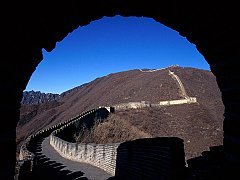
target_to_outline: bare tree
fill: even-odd
[[[81,138],[82,139],[85,132],[87,128],[86,129],[86,124],[85,123],[83,124],[82,125],[74,134],[73,137],[77,145],[81,142]]]

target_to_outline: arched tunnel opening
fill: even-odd
[[[156,24],[156,26],[159,25],[158,30],[167,31],[171,34],[175,33],[177,37],[178,36],[180,35],[176,33],[178,32],[171,31],[162,25],[161,26],[158,22],[154,22],[152,23],[153,20],[150,21],[149,18],[146,18],[145,21],[142,22],[141,20],[143,19],[139,18],[135,18],[140,22],[136,23],[135,21],[136,24],[142,28],[143,26],[144,25],[140,26],[139,24],[145,22],[145,24],[150,24],[151,21],[151,25]],[[56,46],[56,50],[54,50],[55,53],[52,54],[55,55],[59,58],[60,57],[62,58],[60,61],[63,61],[64,57],[63,59],[64,53],[65,55],[67,54],[63,49],[63,44],[62,47],[57,47]],[[183,43],[183,42],[190,46],[191,44],[185,40],[185,39],[181,37],[177,38],[174,36],[176,38],[171,38],[171,41],[172,43],[173,39],[177,39],[176,40],[180,45],[183,49],[185,47]],[[73,58],[70,56],[73,56],[72,53],[74,54],[75,53],[77,54],[75,49],[78,49],[74,47],[74,50],[72,51],[70,51],[69,56],[66,56],[65,59],[66,62],[70,64],[72,65],[70,67],[72,67],[74,63],[75,62],[71,62],[71,60],[68,61],[68,58]],[[114,20],[117,21],[121,21],[122,25],[123,23],[122,21],[126,18],[124,17],[120,18],[122,19],[116,17],[115,19],[111,17],[112,18],[106,18],[104,22],[103,20],[103,23],[106,23],[107,20],[114,19],[110,21],[112,24]],[[145,97],[145,99],[138,99],[139,102],[143,100],[150,100],[151,104],[152,99],[157,99],[157,98],[153,96],[156,94],[152,94],[151,96],[151,100]],[[59,48],[62,49],[64,52],[62,56],[60,53],[56,54],[57,49]],[[198,145],[199,147],[201,143],[200,142],[198,143],[194,142],[196,143],[190,146],[197,146],[193,148],[197,149]],[[172,53],[176,53],[176,55],[172,57],[174,58],[176,56],[181,56],[181,53],[177,53],[176,51],[172,50]],[[152,43],[157,44],[156,41],[161,41],[161,38],[155,38]],[[101,28],[101,26],[93,26],[94,22],[90,24],[92,25],[91,28],[93,28],[93,27],[97,28]],[[140,68],[140,70],[143,74],[146,73],[150,73],[146,70],[141,70]],[[83,106],[79,105],[79,110],[78,114],[79,113],[86,109],[80,110],[82,107]],[[43,126],[42,124],[35,123],[37,124],[36,127],[39,128]],[[90,28],[88,30],[87,27],[84,31],[90,30],[91,31],[98,31]],[[76,35],[70,34],[68,36],[74,35],[73,36],[77,39],[79,38],[81,38]],[[172,76],[168,75],[168,71],[165,72],[165,74],[170,77],[169,78],[171,81],[171,77]],[[56,117],[58,113],[56,111],[56,113],[52,115],[54,120],[54,117]],[[101,56],[101,53],[97,52],[95,56]],[[202,60],[199,56],[199,59],[196,58],[195,60],[193,57],[192,61],[196,60],[196,61],[200,59],[201,60]],[[68,46],[70,46],[70,42],[68,40],[67,44],[65,40],[65,42]],[[57,87],[57,82],[54,81],[50,84],[56,84]],[[159,136],[166,136],[167,134],[163,134],[159,134]],[[191,143],[186,143],[188,147],[187,147],[189,150],[190,145],[189,144]],[[86,48],[81,48],[84,50],[80,50],[83,54],[85,49]],[[138,57],[140,55],[136,55],[138,53],[134,51],[134,54]],[[188,139],[184,141],[187,142],[187,140],[192,142],[192,139]],[[109,24],[108,28],[113,30],[115,28],[111,28]],[[48,59],[44,57],[44,60],[42,61],[48,61]],[[148,45],[151,43],[147,43],[149,49],[152,46]],[[84,44],[85,42],[85,40],[82,40],[81,43]],[[160,65],[162,60],[160,57],[159,59]],[[220,117],[219,119],[221,119],[219,122],[220,123],[222,123],[222,119]],[[110,103],[106,105],[112,105],[115,103]],[[216,141],[213,137],[212,139],[212,142]],[[136,67],[137,63],[138,62],[134,62],[136,63],[133,63]],[[207,144],[207,141],[209,142],[209,140],[207,140],[205,138],[206,143],[204,144]],[[127,25],[134,26],[128,23],[132,22],[131,21],[127,23],[129,24]],[[119,100],[121,101],[120,99],[123,99],[123,97],[119,97]],[[127,102],[132,101],[130,100],[124,100]],[[58,68],[56,65],[52,68]],[[104,99],[106,97],[104,96],[100,99]],[[168,97],[165,97],[165,100],[168,100]],[[158,35],[161,36],[161,34],[159,31]],[[178,61],[180,62],[176,62],[181,64],[181,60]],[[102,105],[100,102],[97,106]],[[174,98],[182,98],[177,96]],[[27,133],[31,133],[30,129]],[[98,23],[100,24],[101,20],[100,19]],[[33,130],[35,128],[32,128],[30,127],[33,132]],[[101,33],[96,33],[101,35],[103,34]],[[182,43],[178,42],[181,40],[182,40]],[[49,59],[52,61],[54,61],[54,59]],[[38,67],[38,70],[42,68],[40,67]],[[151,115],[149,113],[149,120]],[[128,42],[129,45],[132,42]],[[146,79],[142,81],[147,81],[147,79]],[[68,116],[69,119],[72,116]],[[40,120],[43,122],[44,124],[44,120]],[[155,137],[157,133],[155,133],[154,135]],[[99,59],[103,58],[104,57],[100,57]],[[156,93],[159,94],[160,92],[160,91]],[[170,113],[168,112],[162,112],[165,113]],[[99,37],[95,37],[98,39],[99,39]],[[178,59],[183,59],[179,57]],[[59,82],[61,84],[65,84],[60,82]],[[97,99],[101,97],[96,97]],[[79,65],[75,65],[73,66],[78,66]],[[101,66],[103,65],[101,62]],[[84,77],[84,73],[82,73],[83,75]],[[109,91],[106,93],[105,93],[106,95]],[[49,116],[52,114],[50,113],[48,114],[50,114]],[[117,24],[118,23],[113,23],[115,24]],[[121,51],[118,53],[120,54]],[[191,52],[194,53],[195,51]],[[175,82],[171,82],[174,83],[175,85]],[[67,119],[66,117],[63,118]],[[122,27],[121,31],[123,29]],[[131,31],[133,31],[132,28]],[[93,38],[92,36],[91,40]],[[108,39],[104,40],[107,41],[107,40]],[[113,41],[113,39],[110,40]],[[65,43],[64,42],[60,42],[63,43]],[[77,46],[76,43],[75,46]],[[193,49],[190,49],[189,51]],[[161,54],[161,52],[158,53]],[[82,53],[81,56],[83,56]],[[132,57],[131,54],[130,57]],[[120,59],[120,58],[121,57],[117,58]],[[94,62],[95,61],[91,62],[94,63]],[[58,62],[54,63],[57,64],[57,63]],[[117,61],[116,64],[118,64]],[[101,69],[100,66],[99,69]],[[67,69],[69,70],[71,68]],[[51,73],[54,74],[54,73],[55,72]],[[158,75],[161,76],[161,74]],[[50,79],[50,77],[47,78]],[[44,81],[44,80],[45,79],[41,80]],[[177,89],[177,87],[174,88]],[[158,101],[154,102],[157,103],[157,102]],[[78,113],[77,112],[75,113],[76,114]],[[210,139],[210,138],[211,137],[207,138]],[[201,153],[203,151],[202,149]],[[116,30],[117,32],[117,27]],[[117,49],[116,46],[115,48]],[[194,46],[193,48],[194,51]],[[149,60],[151,63],[150,59]],[[63,74],[65,73],[60,73]],[[42,81],[41,84],[43,83]],[[199,140],[201,137],[200,135],[200,137]],[[188,157],[189,159],[189,154]],[[89,26],[88,24],[87,26]],[[119,26],[118,24],[117,26]],[[81,29],[80,27],[79,29]],[[76,33],[75,31],[74,33]],[[123,31],[122,33],[124,33]],[[85,32],[84,34],[86,34]],[[159,49],[158,51],[160,51]],[[141,54],[140,52],[139,54]],[[110,54],[109,56],[111,56]],[[122,55],[118,55],[120,56]],[[197,55],[196,57],[198,57]],[[65,64],[67,63],[65,62]],[[90,61],[89,63],[91,63]],[[123,63],[125,63],[124,61]],[[48,79],[47,81],[49,81]],[[45,84],[47,84],[46,82]],[[167,89],[166,91],[168,91]],[[207,92],[206,94],[208,94]],[[82,104],[84,104],[83,102]],[[51,121],[53,121],[52,119]],[[199,124],[198,126],[200,126]],[[168,132],[168,136],[169,134]],[[194,136],[193,134],[192,136]],[[146,34],[147,36],[147,33]],[[58,51],[59,52],[59,49]],[[176,58],[177,60],[177,57]],[[87,62],[87,59],[86,60]],[[46,65],[46,62],[45,63]],[[140,65],[140,62],[139,63]],[[107,65],[106,66],[107,68]],[[173,67],[174,69],[174,66]],[[177,69],[176,70],[177,72]],[[64,82],[64,79],[63,80]],[[200,89],[200,86],[199,87]],[[184,99],[184,96],[183,97]],[[200,120],[201,122],[201,119]],[[38,121],[39,123],[39,120]],[[221,128],[222,130],[222,127]],[[189,132],[190,134],[190,131]],[[185,146],[186,148],[186,145]],[[206,146],[205,147],[206,149]],[[199,151],[200,153],[200,150]]]
[[[8,18],[2,23],[5,25],[3,42],[5,43],[3,54],[6,59],[2,65],[3,69],[1,76],[1,92],[5,95],[2,100],[1,105],[1,111],[2,117],[8,117],[8,120],[1,129],[1,146],[6,148],[0,150],[5,156],[1,162],[1,176],[4,179],[12,179],[15,167],[15,152],[16,124],[19,118],[19,111],[22,94],[30,77],[37,65],[42,59],[42,47],[49,51],[54,48],[57,41],[61,41],[67,34],[79,26],[83,26],[96,19],[106,16],[112,16],[118,14],[124,16],[140,16],[151,17],[169,27],[174,29],[187,38],[190,42],[194,43],[199,51],[203,55],[210,65],[211,70],[215,75],[220,89],[222,93],[223,102],[225,106],[224,135],[224,150],[226,163],[224,169],[229,177],[238,176],[238,174],[235,170],[239,165],[240,157],[239,152],[239,108],[238,104],[239,94],[239,79],[237,75],[239,62],[235,60],[239,58],[238,44],[239,38],[239,28],[235,26],[237,18],[237,12],[234,4],[222,4],[220,3],[212,5],[206,3],[192,4],[186,4],[175,1],[164,2],[161,6],[153,1],[135,3],[118,1],[114,3],[107,1],[96,2],[94,6],[92,2],[80,4],[74,1],[63,4],[50,4],[49,2],[47,7],[43,2],[36,7],[32,3],[28,6],[33,7],[27,9],[24,3],[20,2],[12,8],[11,4],[6,3],[6,7],[14,15]],[[40,12],[44,8],[44,15]],[[17,59],[14,63],[11,62]]]

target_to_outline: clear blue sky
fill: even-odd
[[[209,66],[202,55],[198,52],[194,44],[187,41],[185,37],[180,36],[177,32],[149,18],[126,17],[116,16],[114,17],[105,17],[101,20],[95,21],[84,27],[80,27],[71,33],[57,44],[55,49],[49,53],[43,49],[43,53],[44,59],[38,66],[36,70],[33,74],[25,90],[29,91],[31,90],[45,92],[60,93],[80,85],[111,73],[135,69],[155,69],[177,64],[183,67],[192,67],[209,70]]]

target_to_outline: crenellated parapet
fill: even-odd
[[[84,163],[87,163],[100,168],[112,175],[116,174],[115,173],[116,161],[116,154],[119,143],[107,144],[82,143],[72,143],[64,139],[64,138],[68,139],[66,131],[72,130],[76,124],[83,123],[81,122],[92,123],[97,115],[99,119],[100,118],[106,118],[106,115],[113,111],[112,107],[100,107],[89,111],[69,122],[52,132],[50,136],[50,145],[63,157],[67,159]]]
[[[115,175],[116,162],[117,150],[119,143],[109,144],[105,144],[83,143],[78,144],[74,143],[71,143],[63,140],[51,134],[50,139],[50,145],[63,157],[70,160],[79,162],[83,163],[87,163],[100,168],[112,175]]]
[[[23,170],[24,172],[22,173],[26,173],[26,171],[29,171],[29,173],[33,170],[36,165],[37,167],[36,158],[37,154],[36,153],[36,144],[40,142],[45,138],[49,136],[52,132],[57,133],[79,121],[90,115],[95,113],[99,110],[105,109],[103,108],[105,107],[101,107],[99,108],[86,111],[64,122],[62,122],[49,128],[43,129],[32,135],[31,135],[25,140],[20,149],[19,162],[18,160],[15,167],[15,171],[19,172],[15,175],[15,179],[17,180],[20,172],[23,166],[24,166]]]
[[[197,103],[197,98],[195,97],[188,97],[188,98],[173,100],[161,101],[158,103],[151,103],[147,101],[135,102],[131,102],[118,104],[113,106],[115,110],[128,109],[136,109],[150,107],[158,107],[174,105],[179,105],[186,104]]]

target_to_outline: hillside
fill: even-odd
[[[223,133],[220,125],[208,117],[212,117],[208,110],[204,109],[201,105],[197,104],[182,104],[184,105],[166,106],[167,107],[153,108],[131,109],[117,111],[113,114],[101,124],[96,124],[90,132],[86,131],[78,142],[91,143],[89,142],[98,143],[113,143],[126,141],[148,137],[181,137],[184,141],[186,159],[198,156],[200,156],[203,151],[209,150],[208,147],[213,146],[217,146],[222,144]]]
[[[189,96],[197,98],[198,103],[194,104],[178,105],[166,107],[156,110],[138,110],[134,112],[135,116],[130,117],[132,112],[121,114],[122,118],[128,119],[131,124],[141,129],[141,130],[154,136],[169,136],[174,134],[179,135],[188,133],[189,137],[193,135],[196,142],[201,137],[211,137],[211,142],[206,139],[204,147],[209,141],[211,145],[217,144],[221,144],[222,138],[222,127],[224,107],[221,100],[221,94],[219,90],[214,76],[210,71],[191,68],[185,68],[174,66],[156,71],[147,71],[133,70],[111,74],[97,79],[91,82],[75,88],[66,93],[57,101],[39,104],[34,106],[22,106],[20,120],[17,129],[17,142],[19,143],[30,134],[34,133],[38,130],[45,128],[66,120],[79,114],[83,111],[100,106],[110,106],[121,103],[147,101],[154,103],[165,100],[170,100],[182,98],[176,83],[171,76],[169,76],[168,70],[173,71],[181,80]],[[192,132],[200,132],[200,128],[202,133],[197,135]],[[212,136],[208,133],[217,135]]]

